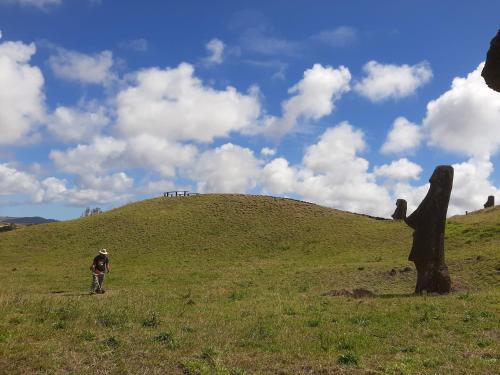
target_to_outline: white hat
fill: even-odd
[[[106,249],[102,248],[104,249],[99,250],[99,253],[105,255],[107,255],[108,254]]]

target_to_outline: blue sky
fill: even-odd
[[[108,209],[178,188],[201,192],[249,193],[293,197],[345,210],[385,216],[392,214],[396,197],[408,200],[410,210],[417,206],[427,190],[427,180],[436,164],[454,164],[456,174],[449,214],[481,208],[488,195],[499,195],[500,95],[486,87],[479,73],[490,41],[499,27],[500,4],[490,1],[331,1],[201,2],[54,0],[0,0],[0,216],[37,215],[61,219],[77,218],[86,206]]]

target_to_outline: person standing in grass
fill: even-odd
[[[100,293],[104,293],[103,285],[105,273],[109,273],[110,269],[109,266],[109,262],[108,253],[106,249],[101,249],[98,254],[94,259],[91,267],[92,275],[92,282],[90,294]]]

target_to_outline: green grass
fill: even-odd
[[[0,374],[53,373],[90,374],[252,374],[256,373],[325,374],[494,374],[499,365],[499,283],[500,209],[491,209],[448,220],[445,254],[456,292],[446,296],[412,296],[416,276],[413,265],[407,261],[412,239],[410,229],[400,222],[378,220],[287,199],[234,195],[204,195],[185,198],[155,199],[132,204],[104,214],[72,221],[34,226],[0,234]],[[105,282],[106,294],[89,296],[91,260],[101,246],[109,250],[112,270]],[[376,294],[372,297],[327,296],[328,291],[363,288]]]

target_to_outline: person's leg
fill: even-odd
[[[90,292],[92,294],[96,293],[97,288],[99,284],[98,283],[98,278],[96,274],[92,274],[92,282]]]
[[[104,275],[105,277],[104,273],[98,276],[99,286],[99,291],[100,293],[104,293],[103,285],[104,279]]]

